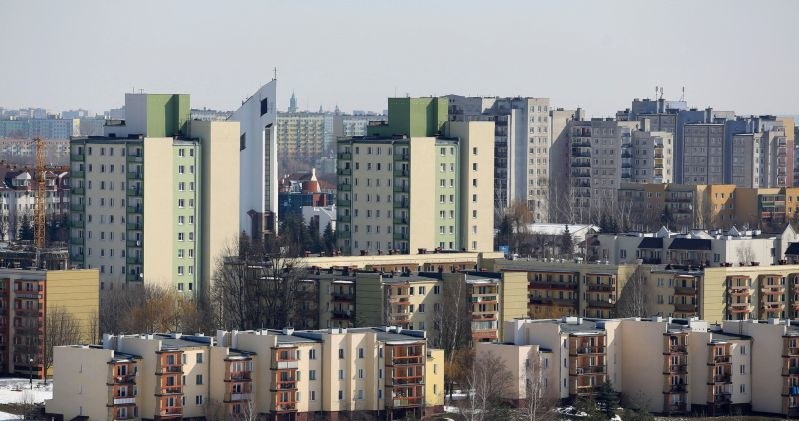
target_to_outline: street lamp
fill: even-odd
[[[31,358],[29,358],[29,379],[30,389],[32,389],[32,374],[33,376],[32,369],[33,359]]]

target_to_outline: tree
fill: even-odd
[[[634,395],[628,395],[626,394],[622,396],[622,404],[624,411],[622,419],[626,421],[654,421],[655,417],[648,411],[649,405],[645,399],[643,394],[640,392]]]
[[[515,418],[519,420],[532,421],[553,421],[557,419],[552,411],[556,405],[556,400],[548,396],[546,388],[545,375],[540,359],[536,353],[536,358],[528,358],[523,375],[525,382],[525,399]]]
[[[19,231],[19,235],[18,240],[24,240],[33,241],[34,237],[34,230],[33,226],[29,212],[27,212],[22,215]]]
[[[62,307],[48,307],[46,311],[45,332],[45,345],[43,366],[45,374],[44,378],[46,383],[46,373],[49,371],[53,364],[54,347],[78,344],[81,340],[81,331],[79,322],[72,314],[68,312]]]
[[[503,419],[507,408],[503,398],[509,394],[511,374],[499,357],[491,354],[485,353],[475,358],[465,382],[468,389],[467,397],[460,401],[460,413],[466,420],[475,421]]]
[[[192,332],[213,330],[214,326],[207,310],[203,297],[194,297],[185,295],[168,287],[155,284],[145,284],[147,285],[111,286],[101,291],[100,302],[100,322],[99,327],[102,332],[119,334],[126,333],[155,332],[178,332],[187,331]]]
[[[467,364],[470,359],[458,351],[471,348],[471,321],[472,307],[469,301],[470,295],[468,285],[462,279],[446,280],[443,285],[442,302],[434,308],[434,324],[431,338],[431,347],[444,349],[446,364],[455,369],[460,365]],[[445,380],[448,392],[452,393],[453,385],[459,380],[445,369]]]
[[[648,287],[643,267],[638,267],[628,279],[620,293],[618,302],[616,306],[617,317],[646,317],[651,316],[649,299],[651,292]]]
[[[240,329],[281,328],[298,324],[297,306],[301,280],[304,270],[299,259],[291,256],[291,251],[298,252],[297,244],[280,237],[270,237],[263,240],[253,241],[242,235],[237,242],[228,248],[217,263],[214,283],[211,294],[211,302],[215,305],[216,318],[220,328],[231,329]],[[289,238],[296,233],[288,232]]]
[[[605,381],[601,387],[596,401],[598,409],[603,413],[605,417],[609,420],[615,417],[617,408],[618,408],[620,403],[619,394],[614,390],[610,381]]]
[[[328,222],[326,226],[322,235],[322,245],[324,250],[327,255],[332,255],[336,248],[336,238],[334,230],[332,228],[332,223]]]
[[[8,238],[8,237],[10,226],[9,216],[5,215],[0,215],[0,240],[4,241],[11,238]]]
[[[574,240],[569,230],[569,224],[565,224],[565,229],[561,237],[559,247],[560,245],[560,251],[562,256],[570,258],[572,257],[574,249]]]

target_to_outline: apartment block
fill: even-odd
[[[667,131],[650,131],[651,125],[647,119],[642,123],[631,121],[616,121],[612,119],[595,119],[588,121],[574,121],[569,124],[568,130],[570,141],[570,177],[573,200],[572,206],[577,217],[582,220],[598,220],[600,215],[608,212],[615,208],[619,190],[623,184],[632,182],[639,183],[660,183],[670,179],[673,174],[673,136]]]
[[[485,222],[493,220],[493,184],[484,174],[493,174],[493,157],[481,152],[493,148],[493,125],[489,122],[447,122],[446,101],[442,98],[389,98],[389,122],[369,126],[369,136],[361,138],[343,138],[338,141],[338,170],[337,221],[340,248],[344,254],[408,253],[413,250],[445,250],[483,251],[493,249],[493,225]]]
[[[287,113],[278,113],[276,120],[277,147],[279,161],[287,164],[292,161],[311,163],[323,155],[325,144],[326,115],[322,113],[298,112],[289,112]]]
[[[45,349],[48,329],[58,336],[58,326],[47,326],[49,312],[62,311],[72,317],[78,325],[81,341],[93,342],[98,337],[99,285],[98,270],[46,270],[0,269],[0,351],[0,373],[8,375],[29,376],[43,379],[45,372]]]
[[[34,204],[37,173],[29,168],[15,169],[8,167],[0,168],[0,227],[0,240],[18,240],[24,217],[32,224],[34,215]],[[45,202],[46,220],[60,220],[68,215],[70,207],[70,181],[69,172],[61,168],[52,168],[45,171]],[[54,238],[47,238],[52,241],[59,241]]]
[[[218,255],[227,243],[238,235],[235,212],[228,204],[238,202],[238,178],[229,176],[238,166],[238,123],[215,121],[188,121],[189,95],[126,94],[126,121],[106,125],[106,137],[73,137],[71,144],[70,256],[73,263],[79,267],[100,269],[101,287],[110,284],[153,282],[190,294],[198,293],[209,285]]]
[[[525,203],[534,213],[537,221],[544,222],[549,220],[549,203],[551,172],[550,150],[553,141],[550,123],[550,98],[510,97],[505,98],[493,97],[466,97],[455,95],[448,95],[450,121],[491,121],[495,122],[494,145],[494,172],[495,200],[494,207],[498,210],[503,210],[515,202]]]
[[[37,137],[45,140],[54,139],[68,139],[72,136],[76,136],[80,135],[80,119],[40,118],[14,118],[16,119],[0,120],[0,138],[32,139]]]
[[[694,266],[749,265],[753,262],[765,265],[776,265],[785,260],[785,253],[791,243],[797,240],[797,235],[791,226],[787,225],[782,233],[764,233],[758,230],[740,230],[733,228],[726,230],[693,230],[686,232],[672,232],[663,227],[656,233],[645,233],[593,234],[587,242],[587,260],[592,261],[607,261],[614,264],[632,263],[689,265]]]
[[[237,232],[244,231],[247,235],[256,236],[277,232],[278,192],[278,153],[276,125],[277,113],[276,102],[277,80],[273,79],[247,98],[237,110],[229,117],[229,121],[239,122],[239,144],[240,154],[238,160],[238,184],[239,222]]]
[[[725,323],[724,328],[696,319],[587,319],[568,317],[560,319],[519,320],[506,323],[504,344],[478,344],[478,355],[487,354],[499,356],[510,367],[522,365],[536,367],[532,374],[547,379],[543,384],[546,395],[567,400],[585,397],[596,397],[602,384],[608,380],[617,392],[636,395],[650,412],[673,415],[692,413],[719,415],[742,411],[756,410],[757,371],[755,364],[768,364],[780,371],[782,359],[768,359],[753,351],[760,343],[756,337],[735,331]],[[523,379],[508,392],[508,398],[520,403],[526,398]],[[782,350],[782,341],[774,341],[774,349]],[[781,410],[768,412],[783,414]],[[522,377],[528,370],[521,370]]]
[[[441,410],[443,405],[443,351],[428,348],[424,332],[385,327],[313,331],[277,330],[217,332],[216,338],[199,335],[162,334],[106,336],[102,346],[68,346],[55,349],[54,398],[46,402],[46,413],[57,419],[71,419],[77,416],[85,416],[91,419],[145,419],[164,420],[202,417],[213,420],[262,417],[269,420],[306,419],[315,413],[334,420],[343,412],[357,412],[389,419],[402,419],[407,416],[421,417]]]

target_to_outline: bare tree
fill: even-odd
[[[6,241],[9,232],[10,225],[9,216],[4,214],[0,216],[0,240]]]
[[[552,411],[556,404],[556,400],[547,395],[547,386],[542,364],[540,358],[527,358],[523,374],[523,378],[525,381],[525,398],[521,407],[517,413],[516,419],[530,421],[548,421],[558,419]]]
[[[619,297],[616,307],[617,317],[646,317],[651,316],[651,312],[649,298],[652,294],[647,284],[647,280],[642,267],[638,267],[630,276],[621,291]]]
[[[291,256],[290,248],[277,239],[258,241],[252,241],[242,236],[217,263],[211,301],[215,304],[216,318],[220,328],[235,329],[280,328],[298,324],[297,302],[301,291],[301,281],[304,271],[300,259]]]
[[[497,416],[504,404],[504,397],[508,395],[511,385],[511,374],[499,357],[489,354],[480,354],[474,361],[465,381],[468,390],[466,398],[460,401],[460,413],[466,420],[475,421],[498,419]]]
[[[752,245],[739,245],[736,249],[736,255],[738,262],[746,264],[755,261],[755,253],[751,246]]]
[[[47,309],[45,322],[46,326],[44,358],[43,364],[44,368],[44,377],[45,383],[47,378],[46,374],[53,365],[54,347],[77,344],[81,341],[81,331],[80,324],[73,314],[69,313],[62,307],[51,307]]]
[[[457,280],[448,280],[443,283],[442,303],[434,309],[434,328],[431,337],[431,347],[443,349],[445,353],[446,365],[454,368],[461,363],[458,359],[464,355],[458,355],[458,351],[471,348],[471,319],[472,309],[469,300],[470,293],[467,284],[458,278]],[[457,380],[452,371],[445,370],[445,381],[450,395]]]
[[[100,330],[105,333],[178,332],[186,331],[190,332],[207,331],[213,327],[209,322],[201,301],[192,296],[183,294],[170,288],[156,284],[147,284],[143,286],[139,285],[104,289],[101,294],[100,305]]]

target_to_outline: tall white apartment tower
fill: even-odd
[[[240,122],[240,230],[251,236],[277,232],[277,211],[278,207],[277,194],[278,172],[277,172],[276,95],[277,79],[273,80],[262,87],[246,100],[242,104],[231,116],[228,120]]]

